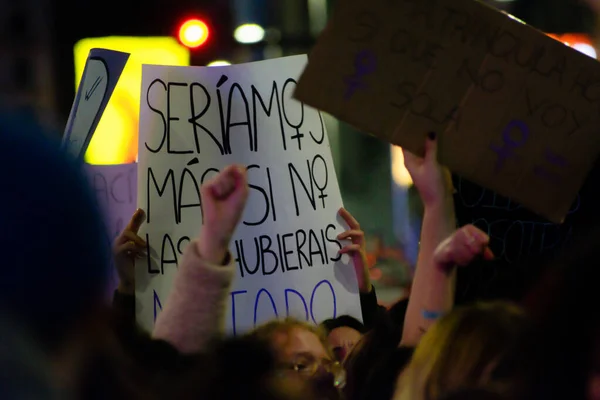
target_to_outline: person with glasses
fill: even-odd
[[[280,374],[307,382],[320,399],[341,399],[341,392],[346,382],[346,376],[344,368],[334,358],[328,347],[326,335],[318,327],[292,319],[271,321],[259,327],[248,335],[268,343],[273,352],[279,367]]]

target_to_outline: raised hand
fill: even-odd
[[[340,208],[338,212],[350,229],[336,236],[338,240],[349,240],[352,242],[339,250],[338,254],[349,254],[352,258],[358,282],[359,289],[361,293],[369,293],[371,290],[371,284],[367,259],[365,235],[356,219],[344,208]]]
[[[202,185],[201,190],[201,196],[203,215],[203,225],[197,245],[200,255],[207,261],[214,264],[219,264],[223,263],[228,252],[229,244],[236,227],[240,220],[245,207],[248,195],[248,186],[246,168],[242,166],[233,165],[226,168],[213,178]]]
[[[439,245],[435,251],[434,256],[434,261],[437,266],[445,270],[450,270],[456,266],[465,266],[471,263],[476,257],[481,256],[486,260],[491,260],[495,257],[489,246],[489,236],[473,225],[466,225],[456,231]]]
[[[403,149],[404,161],[405,165],[425,205],[430,205],[444,200],[447,196],[452,194],[452,185],[450,172],[444,167],[439,164],[437,160],[437,141],[434,133],[430,133],[426,141],[424,157],[419,157]]]
[[[133,294],[135,291],[135,259],[145,257],[146,246],[146,242],[141,238],[137,234],[145,219],[145,212],[139,208],[133,215],[130,221],[122,233],[118,236],[113,245],[113,256],[115,261],[115,265],[119,278],[119,282],[118,291],[124,294]]]

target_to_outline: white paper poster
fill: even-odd
[[[290,316],[318,323],[328,318],[346,314],[362,319],[356,277],[349,257],[336,254],[342,245],[335,236],[345,230],[337,213],[342,203],[323,120],[317,111],[292,99],[297,80],[307,62],[306,55],[224,67],[187,67],[143,66],[142,93],[140,120],[138,206],[148,213],[140,235],[151,244],[150,258],[136,264],[137,321],[149,331],[165,302],[177,270],[177,265],[186,246],[200,232],[202,216],[199,194],[199,186],[226,166],[236,163],[247,166],[250,194],[243,218],[236,231],[230,249],[235,262],[236,276],[230,298],[227,320],[229,333],[239,334],[273,318]]]
[[[136,209],[137,199],[137,164],[131,163],[132,164],[110,165],[88,165],[86,166],[91,186],[95,193],[102,210],[107,230],[106,235],[106,239],[111,245],[128,223]],[[113,266],[112,270],[110,291],[114,290],[119,281]]]

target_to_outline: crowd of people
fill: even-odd
[[[410,295],[387,310],[378,305],[375,289],[369,280],[364,233],[355,219],[345,208],[338,211],[349,229],[337,237],[347,244],[339,252],[351,256],[359,287],[363,322],[346,315],[324,321],[318,326],[291,319],[273,320],[237,337],[226,337],[224,315],[235,272],[229,246],[249,195],[245,167],[232,164],[201,187],[204,221],[180,262],[173,286],[151,333],[142,331],[135,323],[135,257],[145,257],[146,242],[137,234],[145,219],[144,210],[137,210],[111,250],[104,242],[102,218],[81,165],[62,152],[57,144],[32,132],[0,131],[0,172],[3,189],[0,199],[0,244],[4,262],[0,278],[1,331],[0,352],[0,397],[8,399],[346,399],[350,400],[535,399],[600,399],[600,347],[596,257],[593,233],[565,252],[524,303],[492,302],[453,307],[456,270],[478,258],[493,259],[488,235],[471,225],[456,228],[452,185],[449,172],[437,163],[437,141],[434,134],[424,135],[426,154],[421,158],[405,151],[405,163],[424,204],[421,243]],[[114,260],[120,281],[111,304],[105,302],[111,256]]]

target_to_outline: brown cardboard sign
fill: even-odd
[[[295,95],[298,99],[378,137],[422,154],[425,135],[432,130],[440,137],[440,161],[458,174],[514,200],[535,212],[555,222],[562,221],[600,150],[600,63],[493,8],[472,0],[345,0],[340,2],[333,17],[311,54],[307,68],[298,83]]]

